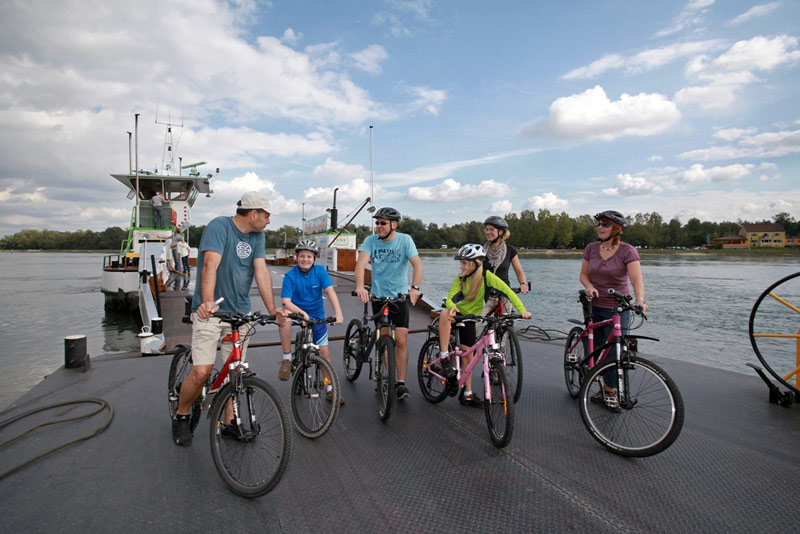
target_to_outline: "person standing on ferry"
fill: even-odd
[[[331,279],[324,265],[316,265],[315,261],[320,252],[316,242],[305,237],[299,241],[295,247],[295,256],[297,264],[284,275],[281,291],[281,301],[287,312],[298,314],[308,319],[325,319],[324,293],[333,308],[336,324],[342,324],[344,317]],[[289,320],[279,324],[279,333],[283,354],[278,376],[281,381],[288,381],[291,377],[291,337],[292,325]],[[328,327],[325,322],[313,326],[313,343],[319,346],[320,356],[330,362],[330,353],[328,337]],[[327,387],[326,398],[330,403],[334,397],[330,383]],[[340,395],[340,405],[345,404],[344,397]]]
[[[446,377],[453,377],[457,372],[448,351],[452,326],[457,314],[477,315],[484,304],[486,291],[493,290],[505,296],[525,320],[532,316],[527,311],[519,298],[500,278],[489,271],[484,272],[485,249],[480,244],[466,244],[459,250],[454,259],[460,261],[460,274],[455,277],[440,315],[439,326],[439,339],[441,354],[444,364],[443,372]],[[477,341],[475,322],[466,322],[463,327],[458,327],[461,349],[465,351]],[[472,392],[472,376],[470,373],[465,382],[465,386],[459,394],[460,404],[477,407],[482,406],[480,399]],[[463,358],[462,368],[466,368],[475,356],[471,354]]]
[[[585,248],[579,279],[592,301],[593,321],[598,322],[612,318],[616,299],[607,293],[610,288],[622,294],[630,295],[629,281],[633,287],[636,304],[640,306],[645,313],[649,310],[645,300],[645,291],[639,255],[635,247],[621,241],[620,237],[627,225],[627,221],[619,211],[607,210],[593,216],[597,221],[596,230],[599,240],[588,244]],[[616,370],[612,368],[603,374],[604,388],[603,398],[599,393],[592,398],[592,402],[604,402],[610,410],[616,412],[620,411],[616,394],[617,382]],[[595,347],[606,341],[612,330],[612,325],[595,330]],[[626,311],[621,314],[621,323],[623,334],[627,333],[630,312]]]
[[[372,262],[372,278],[371,291],[373,295],[380,297],[395,297],[399,294],[408,294],[411,304],[415,306],[420,294],[420,286],[422,278],[422,264],[411,236],[396,231],[401,215],[395,208],[385,207],[378,210],[373,216],[376,226],[376,233],[367,237],[360,247],[355,271],[356,289],[359,300],[363,303],[369,302],[369,293],[364,286],[365,271],[367,263]],[[410,394],[405,384],[408,362],[408,340],[409,310],[407,301],[398,305],[397,311],[389,313],[396,327],[395,333],[397,381],[396,389],[398,400],[409,399]],[[409,262],[413,268],[412,283],[409,290],[407,271]],[[380,306],[374,302],[373,313],[377,313]]]
[[[236,216],[231,217],[221,216],[214,219],[204,229],[200,242],[196,273],[197,277],[192,306],[192,369],[181,388],[176,415],[172,422],[172,435],[174,443],[180,446],[189,446],[193,440],[190,425],[190,409],[212,371],[220,338],[231,332],[231,326],[212,316],[215,312],[246,313],[251,312],[250,290],[254,279],[263,302],[269,314],[286,316],[286,311],[275,307],[270,274],[266,264],[264,230],[271,219],[267,199],[258,192],[247,192],[237,204]],[[246,357],[248,323],[239,328],[243,335],[242,360]],[[232,349],[231,343],[222,343],[220,350],[223,361],[228,357]],[[220,305],[214,304],[220,297],[224,298]]]
[[[511,234],[508,223],[500,216],[490,216],[484,221],[485,233],[488,242],[483,246],[486,252],[485,270],[492,273],[503,281],[506,285],[510,286],[509,275],[509,268],[513,267],[520,286],[520,293],[524,295],[529,290],[525,274],[521,266],[517,249],[506,242]],[[486,314],[490,312],[496,307],[499,300],[503,301],[504,309],[509,309],[510,303],[506,296],[489,296],[482,313]]]
[[[156,191],[150,200],[152,217],[152,224],[154,228],[163,228],[162,215],[163,198],[160,191]]]

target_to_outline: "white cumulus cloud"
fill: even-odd
[[[617,175],[617,184],[615,187],[604,189],[603,194],[609,196],[640,196],[660,193],[664,189],[641,176],[633,176],[627,173]]]
[[[543,209],[551,211],[558,211],[566,209],[569,203],[567,200],[559,198],[557,195],[551,192],[548,192],[541,195],[536,195],[528,199],[523,206],[523,209],[538,210]]]
[[[525,125],[520,131],[521,136],[534,136],[549,134],[562,138],[575,139],[581,138],[611,140],[623,136],[647,136],[662,133],[676,124],[681,119],[681,114],[676,105],[662,95],[641,93],[637,95],[622,94],[618,100],[611,102],[602,87],[598,85],[579,94],[559,98],[551,104],[548,117]]]
[[[747,11],[733,18],[726,23],[728,25],[736,25],[744,23],[756,18],[765,16],[770,14],[776,10],[780,6],[780,2],[774,1],[766,4],[762,4],[754,6]]]
[[[495,198],[510,195],[512,191],[508,185],[491,180],[483,180],[478,185],[467,184],[463,184],[453,179],[449,178],[439,184],[431,187],[421,187],[417,186],[409,188],[408,193],[409,198],[420,201],[431,202],[449,202],[459,198]]]
[[[735,164],[727,166],[721,166],[709,168],[704,168],[703,164],[695,164],[681,174],[677,181],[681,183],[716,182],[732,182],[749,175],[756,166],[752,164]]]

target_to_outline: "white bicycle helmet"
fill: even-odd
[[[485,258],[486,254],[483,246],[479,244],[468,244],[461,247],[456,255],[454,259],[457,260],[482,260]]]
[[[299,251],[304,250],[310,251],[314,253],[315,257],[319,257],[319,248],[316,242],[310,239],[302,239],[295,245],[295,253],[297,254]]]

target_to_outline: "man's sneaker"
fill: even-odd
[[[326,401],[332,403],[333,401],[333,391],[331,390],[326,392]],[[340,406],[345,404],[345,401],[342,394],[340,392],[340,403],[339,401]]]
[[[291,376],[291,360],[283,359],[281,362],[278,374],[278,378],[282,381],[288,381]]]
[[[236,439],[240,439],[240,434],[235,425],[234,421],[232,419],[231,424],[223,425],[221,429],[220,433],[223,438]]]
[[[402,400],[410,398],[410,393],[405,385],[406,384],[398,384],[396,387],[396,391],[398,400]]]
[[[190,427],[190,419],[189,415],[184,417],[177,417],[172,420],[172,435],[174,443],[180,446],[190,446],[192,441],[192,435]]]

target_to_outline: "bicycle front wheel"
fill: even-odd
[[[668,448],[677,438],[681,431],[684,418],[684,407],[681,395],[674,381],[656,364],[638,357],[630,357],[623,365],[622,381],[626,392],[616,408],[604,402],[601,374],[610,369],[618,372],[616,361],[598,364],[588,372],[579,395],[579,404],[583,422],[594,438],[606,448],[622,456],[643,457],[654,455]]]
[[[510,393],[508,380],[505,366],[500,358],[492,358],[489,363],[489,376],[485,381],[486,387],[485,391],[486,397],[484,402],[486,419],[491,440],[497,448],[503,448],[509,444],[513,433],[514,425],[514,408]]]
[[[237,388],[236,379],[224,387],[216,396],[210,412],[211,428],[210,436],[212,457],[221,477],[235,494],[252,498],[266,494],[278,484],[285,473],[291,456],[292,446],[292,434],[288,414],[277,392],[263,380],[251,375],[241,378],[241,388]],[[238,416],[238,420],[230,421],[230,405]]]
[[[345,375],[348,381],[353,381],[357,379],[360,374],[362,365],[361,355],[364,344],[360,321],[356,319],[352,319],[348,325],[344,339],[343,356],[343,360]]]
[[[396,395],[395,391],[396,379],[395,345],[394,341],[388,334],[380,337],[376,345],[376,369],[375,376],[377,384],[377,389],[379,409],[379,416],[382,421],[386,420],[390,417]]]
[[[308,359],[308,365],[300,364],[294,374],[292,382],[290,401],[292,415],[299,433],[307,438],[314,439],[322,435],[330,428],[338,413],[341,392],[338,379],[331,364],[317,354],[311,354]],[[330,393],[326,388],[331,385]],[[332,399],[328,400],[329,392]]]
[[[580,339],[584,331],[581,327],[575,327],[570,330],[566,341],[564,355],[564,371],[566,384],[569,395],[573,398],[578,398],[584,373],[584,367],[580,364],[588,353],[588,339]]]
[[[757,357],[769,373],[782,384],[800,396],[800,324],[798,320],[800,312],[800,271],[781,279],[769,286],[759,297],[752,308],[749,320],[749,334],[752,347]]]
[[[418,380],[420,388],[425,399],[433,403],[439,403],[447,397],[446,381],[431,374],[429,369],[432,362],[438,359],[440,355],[439,339],[431,338],[424,343],[419,355],[417,368]],[[441,369],[439,369],[437,374],[441,374]],[[441,367],[438,363],[433,365]]]
[[[174,418],[177,411],[181,388],[183,383],[190,374],[192,367],[192,356],[191,349],[181,345],[174,355],[170,367],[168,382],[168,404],[170,416]],[[201,400],[199,397],[192,405],[190,411],[190,428],[193,433],[198,424],[202,410]]]
[[[509,383],[509,396],[513,398],[513,402],[517,403],[521,395],[523,380],[523,364],[521,356],[521,350],[518,339],[515,332],[512,327],[504,327],[498,330],[498,341],[505,358],[506,366],[506,372]]]

